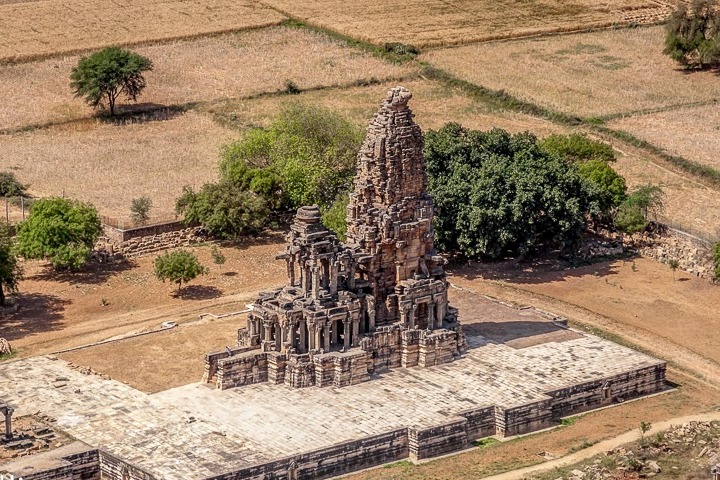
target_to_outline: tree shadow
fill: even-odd
[[[482,279],[487,280],[500,280],[508,283],[529,284],[538,284],[559,281],[574,277],[618,275],[613,263],[618,262],[631,262],[638,256],[626,256],[628,257],[603,259],[591,263],[575,266],[566,261],[553,257],[543,257],[531,259],[509,259],[494,261],[455,260],[448,265],[447,269],[450,276],[459,276],[468,280]]]
[[[149,102],[116,106],[116,112],[114,116],[110,116],[109,113],[101,113],[96,118],[103,123],[115,125],[124,125],[141,124],[169,120],[180,116],[185,113],[185,108],[178,106],[158,104]]]
[[[178,296],[177,290],[173,295],[175,297],[184,300],[205,300],[217,298],[222,296],[222,291],[215,286],[197,285],[189,285],[182,288],[181,294]]]
[[[11,342],[29,335],[61,329],[62,325],[63,314],[65,307],[71,303],[68,299],[62,299],[54,295],[35,293],[20,293],[15,299],[17,306],[17,310],[9,308],[0,309],[0,337],[4,338]]]
[[[135,261],[128,259],[124,259],[106,263],[88,262],[82,270],[74,272],[66,271],[55,271],[49,263],[43,271],[32,276],[32,280],[44,281],[65,282],[72,285],[84,284],[91,285],[102,284],[108,281],[108,279],[118,274],[132,269],[138,265]]]

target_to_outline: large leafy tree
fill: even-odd
[[[235,183],[227,181],[216,183],[205,184],[197,193],[187,186],[175,204],[177,212],[184,215],[185,222],[189,224],[201,224],[213,235],[220,238],[234,238],[243,234],[259,232],[266,226],[270,212],[265,201],[255,193]]]
[[[297,208],[304,205],[318,204],[323,209],[329,208],[339,195],[349,189],[355,169],[357,152],[362,140],[362,130],[334,111],[297,102],[292,102],[283,106],[279,114],[267,128],[252,129],[239,141],[226,147],[223,153],[220,168],[221,177],[250,189],[267,199],[271,208]]]
[[[587,215],[598,210],[592,191],[578,173],[576,166],[544,151],[538,144],[536,137],[528,133],[513,135],[499,129],[486,132],[468,130],[457,124],[450,123],[440,130],[429,132],[426,137],[425,150],[430,192],[434,197],[437,213],[435,221],[435,236],[438,247],[447,251],[458,251],[469,257],[499,258],[505,255],[528,254],[543,246],[563,248],[574,254]]]
[[[114,116],[116,101],[120,96],[124,96],[129,100],[136,100],[146,85],[143,73],[152,70],[153,65],[151,60],[130,50],[118,47],[108,47],[86,57],[82,57],[71,73],[71,87],[77,97],[84,97],[87,103],[95,108],[105,106],[110,109],[110,114]]]
[[[96,208],[89,204],[63,198],[52,197],[38,200],[32,205],[28,219],[19,226],[17,235],[18,253],[27,259],[49,259],[57,270],[77,270],[84,266],[93,247],[102,232],[102,227]]]
[[[0,225],[0,306],[5,306],[5,293],[15,293],[22,275],[22,271],[13,248],[13,241],[8,228],[4,225]]]
[[[720,65],[720,6],[716,0],[694,0],[688,9],[686,2],[680,2],[676,10],[671,14],[666,25],[666,33],[664,53],[687,68],[697,68],[701,69]]]

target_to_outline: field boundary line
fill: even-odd
[[[245,27],[234,27],[205,32],[153,39],[122,42],[115,42],[101,43],[95,46],[82,48],[70,49],[50,53],[38,54],[32,54],[9,57],[0,57],[0,66],[25,64],[50,59],[78,55],[95,51],[111,46],[133,47],[151,45],[161,45],[186,40],[191,40],[203,38],[209,38],[233,33],[264,29],[283,25],[288,19],[282,19]]]
[[[662,107],[636,110],[634,111],[612,114],[596,117],[599,120],[606,122],[628,118],[655,114],[679,110],[688,109],[706,106],[716,105],[720,102],[720,98],[713,99],[700,101],[675,104]]]

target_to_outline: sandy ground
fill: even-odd
[[[175,285],[158,281],[153,274],[153,257],[143,257],[131,263],[117,265],[109,269],[95,268],[85,273],[71,274],[57,274],[41,264],[34,262],[26,263],[26,279],[21,283],[20,308],[15,314],[4,310],[0,317],[0,336],[9,340],[21,357],[43,354],[98,341],[129,332],[158,328],[163,321],[189,322],[197,320],[201,313],[221,314],[242,310],[247,302],[259,290],[283,283],[286,268],[273,258],[282,249],[283,238],[279,234],[259,240],[248,240],[233,246],[224,246],[220,249],[228,260],[220,267],[212,263],[209,246],[193,248],[202,263],[210,269],[210,273],[195,280],[185,287],[182,298],[175,298]],[[107,306],[102,306],[103,297],[107,302]]]

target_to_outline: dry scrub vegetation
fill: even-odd
[[[532,0],[520,2],[513,0],[395,0],[386,1],[362,0],[349,3],[343,0],[265,0],[264,3],[300,20],[373,43],[398,42],[423,47],[466,43],[493,39],[622,24],[656,22],[665,18],[669,11],[668,0],[608,0],[601,2],[590,0],[577,0],[570,2],[551,0]]]
[[[717,104],[706,106],[667,111],[651,114],[626,117],[610,122],[608,126],[614,129],[627,131],[640,138],[664,149],[670,154],[684,157],[720,169],[720,159],[717,154],[720,150],[720,111]]]
[[[284,21],[285,17],[275,11],[250,0],[169,0],[158,2],[143,0],[45,0],[47,1],[0,4],[0,61],[25,60],[64,53],[100,48],[108,45],[145,43],[155,41],[273,25]]]
[[[206,100],[247,96],[282,89],[286,80],[292,80],[302,89],[331,85],[342,85],[372,77],[382,79],[404,77],[416,71],[416,67],[390,64],[370,55],[346,47],[324,35],[305,30],[277,27],[149,46],[140,47],[134,50],[154,60],[155,70],[146,75],[148,86],[140,98],[140,102],[167,105]],[[93,111],[80,100],[73,97],[69,85],[70,70],[78,63],[77,55],[31,63],[0,66],[0,83],[4,86],[0,91],[0,129],[76,119],[91,115]]]
[[[518,97],[552,109],[583,116],[604,116],[710,100],[720,98],[716,74],[712,72],[685,73],[670,59],[662,54],[664,32],[662,27],[616,30],[460,47],[430,52],[423,55],[423,59],[468,81],[493,89],[506,91]]]
[[[146,195],[154,202],[151,216],[172,216],[175,200],[185,184],[198,186],[215,178],[220,146],[235,137],[233,132],[220,126],[202,114],[191,112],[172,119],[132,125],[114,125],[90,120],[65,126],[9,135],[0,136],[0,149],[3,153],[3,168],[9,168],[24,182],[30,184],[30,193],[39,196],[55,196],[64,195],[93,203],[102,214],[117,217],[128,217],[131,199]]]

